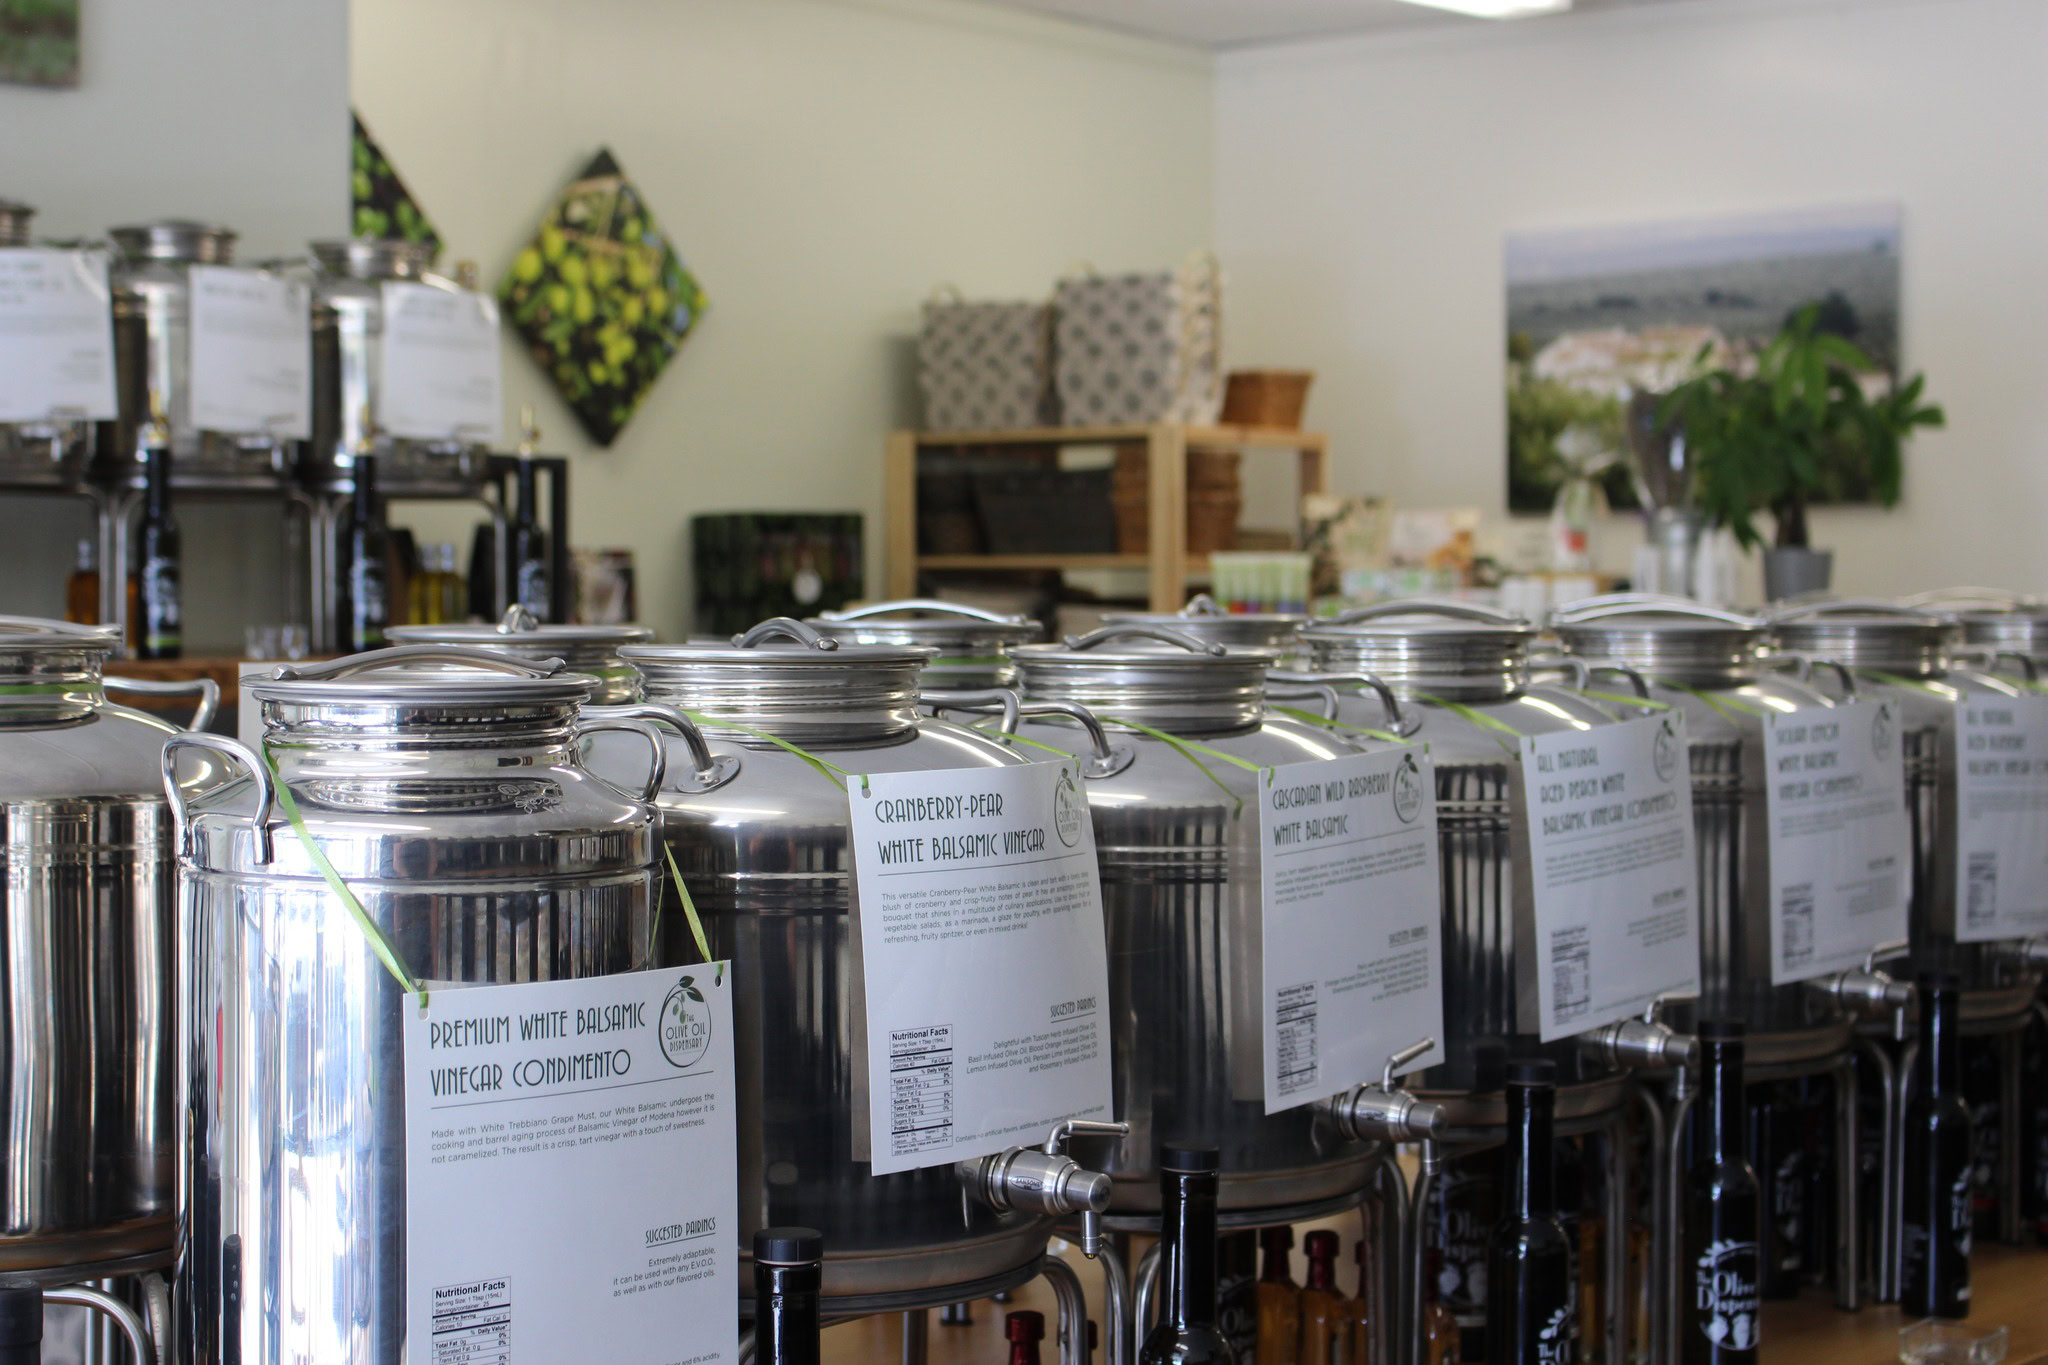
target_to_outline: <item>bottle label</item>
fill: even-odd
[[[529,561],[518,566],[516,596],[520,605],[542,622],[546,622],[551,607],[547,565],[540,561]]]
[[[1709,1244],[1695,1259],[1693,1275],[1694,1317],[1700,1331],[1717,1347],[1730,1350],[1752,1350],[1757,1346],[1760,1297],[1760,1254],[1757,1242],[1722,1239]]]
[[[1569,1301],[1559,1306],[1537,1330],[1537,1365],[1577,1365],[1577,1315],[1575,1303]]]
[[[181,610],[179,565],[175,559],[159,555],[146,561],[141,573],[141,591],[145,648],[153,650],[178,647],[181,642]]]
[[[1948,1235],[1954,1244],[1957,1252],[1966,1262],[1972,1253],[1975,1221],[1975,1205],[1973,1183],[1973,1169],[1966,1164],[1950,1189],[1948,1203]],[[1967,1298],[1968,1288],[1966,1283],[1960,1296]]]
[[[1787,1270],[1795,1271],[1801,1268],[1806,1194],[1804,1152],[1792,1151],[1778,1164],[1773,1175],[1773,1203],[1777,1233],[1781,1241],[1779,1263]]]
[[[1434,1185],[1438,1224],[1438,1240],[1443,1253],[1437,1288],[1441,1301],[1451,1309],[1462,1327],[1481,1327],[1485,1323],[1487,1248],[1495,1199],[1494,1180],[1484,1175],[1454,1174]]]
[[[382,565],[359,561],[351,567],[350,590],[354,621],[359,625],[365,638],[374,635],[381,640],[384,626],[389,622],[388,587]]]

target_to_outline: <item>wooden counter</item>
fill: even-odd
[[[1831,1296],[1816,1288],[1797,1301],[1768,1304],[1761,1358],[1765,1365],[1890,1365],[1897,1361],[1897,1329],[1911,1320],[1893,1307],[1868,1306],[1854,1315],[1834,1309]],[[1978,1248],[1972,1323],[2004,1324],[2012,1330],[2007,1365],[2048,1364],[2048,1249],[1992,1246]],[[971,1326],[944,1326],[933,1312],[928,1332],[930,1365],[1002,1365],[1008,1354],[1002,1335],[1003,1314],[1010,1308],[1028,1308],[1046,1313],[1051,1333],[1052,1299],[1041,1280],[1019,1289],[1008,1306],[984,1301],[973,1304]],[[825,1336],[825,1360],[831,1365],[892,1365],[901,1359],[901,1317],[889,1316],[862,1319],[830,1329]],[[1079,1270],[1092,1314],[1099,1314],[1099,1276],[1093,1266],[1071,1251],[1066,1256]],[[1048,1363],[1058,1359],[1051,1340],[1041,1350]]]

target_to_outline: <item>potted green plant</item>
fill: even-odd
[[[1807,511],[1812,502],[1862,494],[1889,508],[1900,498],[1903,441],[1917,428],[1943,426],[1943,409],[1922,401],[1925,377],[1919,374],[1873,398],[1861,381],[1878,370],[1861,348],[1823,327],[1818,303],[1797,311],[1744,374],[1725,367],[1708,370],[1675,388],[1662,403],[1659,420],[1681,426],[1696,473],[1699,505],[1708,522],[1728,526],[1746,550],[1763,543],[1754,516],[1768,510],[1775,524],[1773,542],[1764,552],[1766,595],[1775,600],[1830,586],[1832,551],[1810,547]]]

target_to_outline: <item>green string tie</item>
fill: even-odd
[[[1736,721],[1741,715],[1762,720],[1770,714],[1769,709],[1731,696],[1720,696],[1693,688],[1671,680],[1656,679],[1657,685],[1689,695],[1731,721]]]
[[[1177,736],[1137,721],[1098,713],[1098,718],[1105,723],[1115,724],[1166,743],[1198,769],[1241,810],[1243,799],[1215,774],[1197,755],[1202,755],[1256,774],[1264,774],[1267,785],[1271,784],[1273,777],[1272,769],[1181,736]]]
[[[329,887],[344,905],[385,969],[403,990],[416,994],[419,1006],[423,1010],[428,1006],[428,992],[425,983],[412,977],[405,967],[395,945],[369,914],[335,868],[310,831],[288,785],[280,776],[269,743],[264,743],[260,752],[273,784],[276,799],[299,842]]]
[[[846,782],[858,776],[864,794],[869,788],[868,775],[850,772],[772,733],[737,723],[726,717],[686,710],[682,713],[700,727],[724,729],[740,733],[773,745],[802,760],[836,789],[844,791]]]
[[[0,695],[50,695],[71,692],[85,693],[90,690],[90,686],[82,682],[57,682],[37,684],[19,684],[0,686]]]
[[[700,961],[710,962],[712,957],[707,938],[697,910],[674,856],[672,848],[664,838],[663,849],[672,882],[677,892],[700,956]],[[658,937],[664,898],[658,897],[653,924],[651,928],[648,958],[651,966],[654,946]]]
[[[1464,703],[1427,693],[1417,693],[1417,700],[1446,710],[1478,728],[1491,732],[1497,743],[1511,754],[1520,754],[1519,741],[1526,736],[1504,722]]]
[[[1630,706],[1656,712],[1672,710],[1670,703],[1631,694],[1614,693],[1589,688],[1577,690],[1579,695],[1598,701]]]
[[[1269,708],[1276,713],[1301,722],[1327,729],[1361,735],[1387,742],[1403,744],[1412,743],[1409,739],[1378,728],[1356,726],[1312,712],[1285,705],[1269,704]]]
[[[1911,690],[1944,701],[1956,700],[1952,692],[1920,680],[1907,678],[1900,675],[1869,668],[1853,668],[1852,672],[1857,676],[1882,685]]]

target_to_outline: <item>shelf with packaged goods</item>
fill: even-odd
[[[1296,458],[1297,496],[1326,490],[1327,437],[1322,433],[1263,427],[1166,423],[1155,425],[934,432],[900,430],[889,434],[885,451],[885,582],[889,597],[914,597],[920,570],[988,571],[1144,570],[1151,610],[1176,611],[1186,600],[1188,579],[1207,570],[1206,556],[1190,554],[1186,545],[1188,451],[1292,453]],[[917,554],[917,464],[920,451],[970,451],[1020,447],[1139,446],[1147,450],[1148,551],[1136,554]]]

